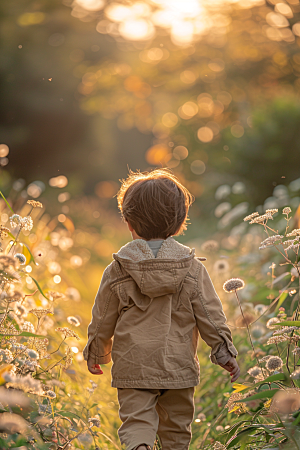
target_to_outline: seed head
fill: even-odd
[[[285,207],[282,212],[282,214],[287,215],[289,215],[291,212],[292,211],[290,207]]]
[[[16,253],[14,256],[14,258],[16,258],[22,266],[23,265],[26,263],[26,259],[25,255],[24,255],[20,253]]]
[[[76,332],[72,330],[67,327],[59,327],[54,330],[61,333],[64,335],[64,339],[66,339],[68,337],[73,337],[79,340],[80,338]]]
[[[68,322],[72,325],[76,326],[76,327],[80,326],[80,322],[79,321],[77,318],[73,316],[69,316],[67,319]]]
[[[42,208],[43,206],[41,202],[33,200],[29,200],[26,202],[34,208]]]
[[[10,230],[2,225],[0,225],[0,239],[2,239],[8,236],[8,234],[10,231]]]
[[[226,450],[226,447],[218,441],[214,443],[213,450]],[[217,432],[218,431],[217,428],[219,427],[216,427]]]
[[[13,214],[10,218],[10,223],[12,228],[16,228],[14,227],[21,225],[22,218],[21,216],[17,214]]]
[[[283,364],[283,362],[281,358],[277,356],[271,356],[268,360],[266,364],[266,368],[271,371],[277,370],[282,368]]]
[[[98,415],[92,418],[89,418],[88,421],[89,422],[91,427],[95,426],[99,428],[101,424],[99,416]]]
[[[48,314],[54,315],[53,314],[53,312],[49,309],[44,309],[36,308],[29,311],[29,313],[31,313],[37,317],[39,319],[44,316]]]
[[[33,221],[31,217],[29,216],[22,218],[21,221],[22,229],[26,231],[31,231],[33,227]]]
[[[251,368],[247,371],[249,375],[255,378],[259,376],[260,374],[261,376],[262,371],[260,367],[259,366],[255,366]]]
[[[257,212],[255,212],[247,216],[242,220],[247,221],[248,221],[253,219],[258,216],[259,216],[259,213]]]
[[[214,252],[218,250],[219,249],[219,245],[217,241],[213,240],[209,240],[205,242],[201,245],[201,250],[204,252]]]
[[[291,374],[291,378],[296,379],[300,379],[300,368],[298,368]]]
[[[49,398],[53,399],[56,398],[56,395],[54,391],[50,390],[49,390],[45,392],[44,395]]]
[[[30,358],[35,360],[38,359],[38,355],[39,356],[37,352],[35,350],[31,349],[30,348],[27,352],[27,354]]]
[[[276,326],[273,325],[280,323],[280,320],[276,317],[272,317],[274,318],[269,319],[266,325],[268,327],[266,328],[272,329],[276,329]]]
[[[245,284],[243,280],[239,278],[234,278],[227,280],[223,285],[223,289],[228,293],[230,293],[244,288],[245,286]]]

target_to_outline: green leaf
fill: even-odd
[[[14,212],[10,205],[1,191],[0,190],[0,194],[3,199],[8,207],[11,211],[14,215]]]
[[[288,294],[287,292],[283,292],[280,296],[276,309],[277,312],[285,300],[287,298]]]
[[[37,287],[39,291],[42,295],[43,297],[49,301],[51,300],[45,295],[36,279],[34,278],[30,275],[27,275],[33,280]]]
[[[228,449],[234,446],[245,439],[245,438],[250,437],[248,433],[256,430],[256,428],[255,426],[251,426],[244,429],[235,436],[228,441],[227,444],[227,449]]]
[[[289,321],[285,320],[287,321],[283,321],[279,323],[272,324],[273,327],[273,325],[276,326],[295,326],[300,327],[300,321]]]
[[[26,258],[26,265],[32,262],[36,265],[35,260],[29,248],[26,244],[22,243],[20,244],[23,246],[23,250],[22,252],[23,254]]]
[[[98,406],[98,403],[94,403],[90,408],[91,409],[95,407],[96,406]]]
[[[279,390],[280,389],[272,389],[270,390],[265,390],[244,399],[238,400],[234,403],[242,402],[246,402],[258,399],[272,398]]]
[[[14,334],[16,333],[10,334],[11,333],[5,334],[1,334],[0,332],[0,336],[14,336],[19,337],[17,336],[26,337],[32,337],[45,338],[45,336],[43,335],[39,335],[32,333],[24,331],[19,334]]]
[[[277,373],[279,374],[272,375],[268,377],[264,380],[255,384],[255,386],[259,386],[265,383],[271,383],[275,381],[288,381],[288,377],[283,373]]]

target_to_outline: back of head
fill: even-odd
[[[190,193],[179,181],[169,169],[156,169],[150,172],[136,172],[130,171],[127,180],[122,180],[122,185],[117,195],[118,201],[118,205],[124,220],[130,223],[138,236],[147,240],[160,238],[165,239],[172,235],[181,234],[187,227],[187,218],[189,208],[193,200],[193,196]]]

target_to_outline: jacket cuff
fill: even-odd
[[[105,355],[99,355],[98,353],[98,349],[95,344],[94,338],[90,339],[92,340],[89,340],[86,346],[83,351],[83,356],[85,361],[90,360],[95,364],[106,364],[110,362],[111,360],[111,352],[110,352]]]
[[[210,358],[211,362],[217,365],[221,364],[225,365],[229,360],[232,356],[236,357],[238,353],[237,349],[235,347],[231,341],[226,337],[228,336],[222,336],[225,340],[218,348],[216,352],[210,355]]]

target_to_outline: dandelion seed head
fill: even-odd
[[[79,321],[77,318],[73,316],[69,316],[67,319],[68,322],[72,325],[76,326],[76,327],[80,326],[80,322]]]
[[[53,399],[56,398],[56,395],[54,391],[50,390],[49,390],[45,392],[44,395],[49,398]]]
[[[272,317],[274,318],[269,319],[266,325],[267,327],[267,328],[271,329],[275,329],[278,328],[274,325],[280,323],[280,320],[276,317]]]
[[[277,356],[271,356],[268,360],[266,364],[266,368],[271,371],[277,370],[282,368],[283,364],[283,362],[281,358]]]
[[[245,284],[243,280],[239,278],[234,278],[227,280],[223,285],[223,289],[228,293],[234,292],[234,291],[242,289],[245,287]]]
[[[261,375],[262,371],[260,367],[259,366],[255,366],[251,368],[246,372],[249,374],[249,375],[255,378],[260,375]]]
[[[99,416],[98,415],[92,418],[89,418],[88,421],[90,424],[90,426],[95,426],[99,428],[101,424]]]
[[[214,252],[218,250],[219,249],[219,245],[217,241],[213,240],[208,240],[201,245],[201,250],[204,252]]]
[[[38,359],[39,355],[38,354],[35,350],[31,349],[30,348],[27,352],[28,357],[30,357],[30,358],[35,360]]]
[[[221,259],[216,261],[213,267],[213,270],[219,274],[225,273],[228,272],[229,268],[229,265],[227,261]]]
[[[14,228],[17,226],[20,226],[22,222],[22,218],[21,216],[17,214],[13,214],[10,218],[10,223],[13,229]]]
[[[22,266],[23,265],[26,263],[26,257],[24,255],[20,253],[16,253],[14,256],[14,258],[16,258]]]

